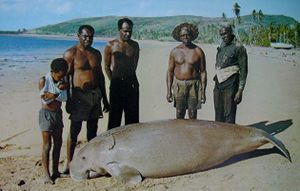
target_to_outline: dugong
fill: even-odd
[[[269,142],[274,145],[291,161],[289,153],[281,141],[269,134],[259,129],[232,124],[211,121],[175,119],[133,124],[119,127],[103,133],[93,139],[78,151],[70,164],[70,174],[72,179],[79,180],[89,178],[89,174],[98,175],[110,175],[117,178],[123,182],[134,184],[142,181],[143,177],[156,178],[174,176],[206,170],[222,163],[233,156],[242,153],[251,151]]]

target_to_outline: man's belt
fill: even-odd
[[[234,74],[239,73],[239,66],[237,65],[233,65],[235,66],[231,66],[224,68],[220,69],[216,69],[216,73],[217,77],[219,83],[221,83],[225,81]]]

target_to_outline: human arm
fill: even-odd
[[[62,102],[66,102],[68,99],[67,91],[69,87],[69,84],[63,80],[62,80],[57,83],[57,87],[60,91],[56,99],[58,101]]]
[[[171,52],[169,57],[169,61],[168,66],[166,82],[167,84],[167,95],[166,97],[168,102],[172,102],[173,101],[172,88],[173,81],[174,75],[175,65],[175,61],[173,53]]]
[[[139,45],[136,41],[135,46],[135,50],[136,52],[134,56],[134,71],[136,71],[138,63],[139,57],[140,47],[139,49]]]
[[[112,49],[111,44],[109,44],[105,47],[104,52],[104,66],[106,74],[109,80],[113,79],[112,78],[112,73],[111,66],[112,62],[111,64],[112,58]]]
[[[58,89],[63,90],[67,90],[69,88],[69,84],[64,80],[60,80],[62,81],[59,81],[57,85]]]
[[[110,109],[110,107],[107,97],[105,85],[105,78],[102,70],[102,66],[101,64],[102,60],[102,56],[100,52],[98,52],[98,56],[99,60],[98,63],[100,64],[99,69],[99,73],[98,71],[99,77],[99,86],[102,96],[103,99],[102,100],[104,106],[103,110],[104,112],[108,112]]]
[[[38,85],[40,93],[40,95],[41,99],[42,99],[46,102],[50,100],[53,100],[57,98],[59,94],[55,94],[50,92],[44,91],[45,82],[45,80],[46,82],[45,77],[41,77],[43,78],[40,78]]]
[[[68,93],[68,98],[70,94],[71,85],[73,84],[71,80],[72,80],[72,77],[74,69],[74,55],[76,50],[73,48],[72,48],[68,50],[64,53],[63,57],[66,61],[68,65],[68,70],[64,80],[65,81],[67,85],[66,89]]]
[[[69,84],[67,90],[66,88],[67,99],[65,109],[66,107],[66,112],[69,113],[71,112],[72,105],[71,96],[72,81],[73,70],[74,66],[73,67],[74,53],[73,49],[69,49],[64,53],[63,57],[66,61],[68,64],[68,70],[66,75],[65,78],[66,83],[68,83]]]
[[[201,87],[201,103],[205,103],[206,101],[206,93],[207,79],[206,62],[206,60],[204,52],[201,49],[201,56],[200,67],[200,71]]]
[[[246,82],[248,71],[248,58],[247,53],[245,47],[241,46],[238,51],[238,59],[240,71],[239,78],[239,87],[237,92],[234,98],[235,103],[238,104],[242,101],[242,98],[243,92]]]

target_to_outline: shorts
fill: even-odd
[[[94,90],[83,90],[79,88],[73,88],[72,91],[72,96],[68,102],[67,104],[71,104],[68,106],[70,109],[70,119],[74,121],[86,121],[90,119],[95,119],[104,117],[103,116],[102,108],[101,104],[102,96],[100,89],[101,88],[92,89]]]
[[[42,108],[42,109],[39,110],[39,126],[41,131],[53,132],[54,131],[58,129],[63,128],[62,112],[61,108],[59,111],[50,111]]]
[[[174,107],[179,110],[187,109],[192,110],[196,110],[201,108],[201,85],[200,80],[179,80],[175,78],[174,79],[173,87],[174,103]]]

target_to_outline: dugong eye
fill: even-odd
[[[84,156],[81,158],[84,160],[87,158]]]

